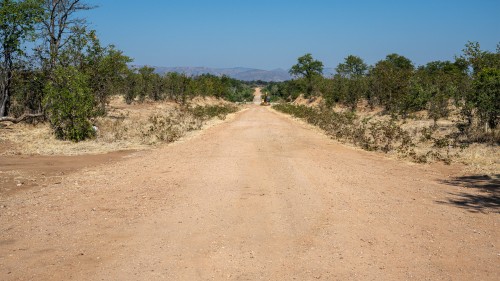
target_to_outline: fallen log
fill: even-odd
[[[4,117],[0,117],[0,122],[11,122],[15,124],[21,122],[26,119],[31,118],[41,117],[45,115],[42,113],[38,113],[36,114],[24,114],[21,116],[16,118],[14,117],[7,117],[9,116]]]

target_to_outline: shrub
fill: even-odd
[[[480,72],[473,83],[474,89],[473,95],[470,95],[469,100],[476,109],[480,120],[480,123],[492,129],[496,128],[498,123],[498,119],[500,115],[500,69],[486,68]]]
[[[196,118],[200,119],[204,121],[212,118],[217,117],[223,121],[228,114],[236,112],[238,108],[236,106],[232,105],[213,105],[211,106],[197,106],[193,108],[189,108],[188,111]]]
[[[303,119],[309,123],[319,127],[332,137],[340,141],[349,142],[369,151],[380,151],[385,153],[396,152],[403,157],[409,158],[416,162],[426,162],[429,157],[449,164],[451,160],[450,157],[449,146],[452,140],[447,136],[440,138],[433,137],[436,128],[425,128],[415,134],[420,136],[420,143],[432,141],[434,150],[430,150],[422,154],[417,154],[415,150],[419,140],[412,138],[412,135],[393,119],[376,121],[369,118],[360,118],[353,112],[338,113],[326,108],[316,109],[302,105],[279,104],[272,107],[275,109],[293,116],[299,118]],[[446,156],[439,152],[440,149],[446,149]]]
[[[45,88],[45,93],[44,104],[47,109],[49,120],[52,127],[57,138],[67,140],[78,142],[94,136],[95,134],[92,126],[91,119],[96,116],[96,111],[94,108],[95,102],[89,86],[87,76],[80,72],[75,67],[59,67],[54,72],[52,81],[47,84]]]

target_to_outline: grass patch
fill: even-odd
[[[408,158],[415,162],[424,163],[433,160],[441,161],[447,164],[451,163],[453,154],[450,149],[452,146],[452,140],[446,136],[439,137],[437,128],[427,127],[412,131],[406,130],[401,122],[394,119],[383,120],[370,117],[363,118],[352,112],[337,112],[324,108],[314,108],[303,105],[281,104],[272,106],[274,109],[301,119],[324,130],[329,135],[333,138],[343,142],[351,143],[368,151],[378,151],[386,153],[394,153],[401,157]]]
[[[107,116],[94,119],[93,123],[98,129],[94,138],[76,143],[69,141],[58,140],[52,132],[48,123],[30,124],[21,123],[0,128],[0,153],[7,155],[77,155],[103,153],[121,150],[137,150],[146,149],[152,146],[175,141],[184,136],[189,132],[201,129],[207,123],[217,118],[223,120],[228,114],[236,112],[239,108],[233,104],[213,99],[204,100],[190,106],[181,106],[175,103],[163,102],[147,103],[128,105],[119,97],[111,101]]]

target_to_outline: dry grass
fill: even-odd
[[[450,117],[441,119],[436,122],[429,118],[427,111],[421,111],[413,114],[408,118],[404,120],[397,120],[396,122],[401,128],[410,133],[411,137],[416,145],[413,149],[417,155],[425,156],[423,162],[430,162],[441,161],[453,163],[461,163],[466,165],[466,172],[475,174],[496,175],[500,174],[500,146],[493,144],[477,143],[464,147],[455,146],[452,142],[446,144],[446,136],[457,131],[454,121],[458,119],[458,110],[450,105]],[[366,118],[376,121],[387,121],[391,119],[391,115],[385,114],[382,107],[370,108],[366,102],[360,102],[355,113],[362,119]],[[293,104],[317,108],[323,107],[325,103],[320,100],[312,102],[300,96]],[[346,112],[351,110],[351,108],[337,104],[332,110],[338,113]],[[432,131],[431,138],[425,138],[424,133],[436,124],[436,129]],[[389,154],[399,158],[398,153],[390,152]]]
[[[34,125],[26,124],[18,124],[0,127],[0,154],[7,155],[70,155],[97,154],[123,150],[139,150],[149,148],[153,146],[174,141],[185,135],[187,132],[200,129],[207,121],[196,117],[174,102],[147,102],[140,104],[127,105],[121,97],[114,97],[110,103],[106,117],[96,119],[94,123],[98,128],[97,138],[77,143],[59,140],[52,134],[50,126],[46,123]],[[211,98],[197,98],[191,102],[189,106],[227,105],[227,102]]]
[[[309,98],[305,98],[303,94],[300,94],[292,103],[292,104],[297,105],[304,105],[313,107],[317,107],[319,106],[324,102],[323,97],[319,96],[314,96]]]
[[[473,144],[467,148],[462,151],[458,160],[463,163],[467,165],[467,171],[474,174],[495,175],[500,175],[500,150],[498,146],[487,146],[483,144]]]

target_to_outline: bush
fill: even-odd
[[[366,150],[373,151],[380,151],[386,153],[393,152],[397,152],[400,156],[409,158],[416,162],[426,162],[429,157],[450,164],[449,144],[451,140],[447,136],[443,138],[436,138],[432,136],[436,129],[429,128],[425,128],[420,132],[415,133],[422,135],[420,142],[425,142],[432,141],[434,150],[430,150],[423,154],[417,154],[415,150],[419,140],[412,138],[412,135],[393,119],[388,120],[376,121],[369,118],[359,118],[355,113],[351,112],[338,113],[326,108],[316,109],[302,105],[279,104],[272,107],[275,109],[306,121],[311,124],[319,127],[332,137],[338,140],[352,143]],[[446,155],[442,155],[438,150],[446,149]]]
[[[45,93],[44,104],[47,109],[49,120],[52,127],[57,138],[67,140],[78,142],[94,136],[95,134],[90,119],[96,116],[94,97],[88,84],[88,77],[73,67],[59,67],[54,72],[52,81],[47,84],[45,88]]]
[[[253,89],[248,87],[245,87],[241,89],[236,88],[232,88],[229,90],[229,94],[225,97],[228,101],[235,102],[251,102],[253,99],[253,95],[254,91]]]
[[[196,118],[200,119],[204,121],[212,118],[217,117],[223,121],[228,114],[236,112],[238,108],[236,106],[230,105],[213,105],[211,106],[197,106],[193,108],[188,109],[191,114]]]
[[[473,95],[469,96],[469,102],[476,108],[481,124],[493,129],[497,127],[498,121],[500,114],[500,69],[486,68],[480,72],[473,83],[474,89]]]

